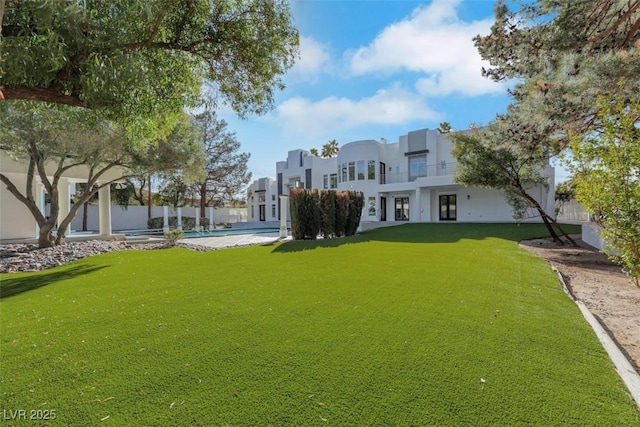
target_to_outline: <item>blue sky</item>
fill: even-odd
[[[440,122],[447,121],[456,129],[465,129],[471,124],[486,124],[505,110],[510,101],[504,84],[496,83],[481,76],[482,61],[471,39],[478,34],[487,34],[493,22],[494,1],[478,0],[434,0],[430,2],[404,1],[293,0],[291,4],[295,24],[300,33],[300,59],[284,78],[286,89],[277,95],[275,109],[267,115],[240,120],[232,111],[224,110],[218,115],[229,123],[229,129],[236,132],[243,151],[251,153],[249,168],[255,178],[275,175],[275,161],[284,160],[288,150],[318,148],[333,138],[341,145],[356,140],[385,138],[390,142],[396,142],[399,136],[416,129],[437,127]]]

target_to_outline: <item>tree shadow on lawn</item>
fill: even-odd
[[[482,240],[489,238],[496,238],[518,242],[522,240],[542,237],[546,237],[548,233],[544,224],[488,223],[414,223],[378,228],[363,232],[353,236],[339,238],[301,241],[291,241],[280,244],[274,248],[273,253],[279,253],[296,252],[321,248],[337,247],[348,244],[356,244],[371,241],[414,243],[454,243],[463,239]]]
[[[106,268],[106,266],[95,266],[91,267],[85,266],[75,266],[61,271],[51,272],[47,270],[25,276],[13,278],[7,278],[8,275],[4,275],[0,280],[0,299],[4,299],[13,296],[51,284],[59,281],[68,279],[87,274]]]

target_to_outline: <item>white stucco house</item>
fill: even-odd
[[[7,190],[5,184],[0,181],[0,240],[6,241],[36,238],[38,234],[38,227],[33,216],[26,206]],[[60,204],[59,219],[66,217],[70,211],[72,197],[75,193],[75,184],[87,181],[88,169],[82,165],[70,169],[64,173],[59,182],[59,194]],[[27,177],[28,163],[24,161],[17,161],[13,159],[4,151],[0,149],[0,172],[7,176],[23,194],[27,184]],[[110,208],[110,189],[108,185],[99,190],[99,235],[108,236],[112,234]],[[37,174],[33,184],[36,203],[42,212],[45,213],[45,189]],[[119,179],[122,175],[122,171],[118,168],[113,168],[104,174],[98,184]],[[50,179],[53,174],[54,164],[47,164],[46,171]],[[73,232],[67,234],[68,238],[73,236]]]
[[[513,222],[513,211],[500,191],[475,187],[467,187],[454,183],[456,161],[451,154],[452,144],[445,135],[434,130],[422,129],[400,136],[398,142],[388,143],[383,139],[354,141],[343,145],[336,157],[325,159],[314,156],[302,149],[290,151],[285,161],[276,162],[276,178],[261,178],[253,182],[248,193],[248,222],[276,221],[281,217],[280,205],[277,201],[279,195],[288,195],[290,188],[351,190],[363,192],[365,199],[365,207],[362,216],[364,222]],[[548,179],[548,186],[538,185],[529,191],[534,196],[545,210],[553,212],[554,202],[554,170],[550,165],[543,170]],[[533,213],[531,217],[522,220],[536,222],[542,220]]]

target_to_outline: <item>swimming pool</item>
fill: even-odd
[[[213,236],[239,235],[246,234],[273,233],[279,232],[279,228],[267,227],[261,228],[255,228],[235,229],[231,228],[227,229],[220,229],[208,231],[194,232],[196,231],[188,231],[184,233],[184,238],[212,237]]]

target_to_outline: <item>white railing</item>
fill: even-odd
[[[444,176],[451,176],[454,174],[456,162],[451,162],[447,163],[443,163],[435,165],[427,165],[425,170],[416,175],[412,175],[406,172],[402,173],[386,173],[380,175],[380,184],[389,184],[415,181],[416,179],[425,177]]]

